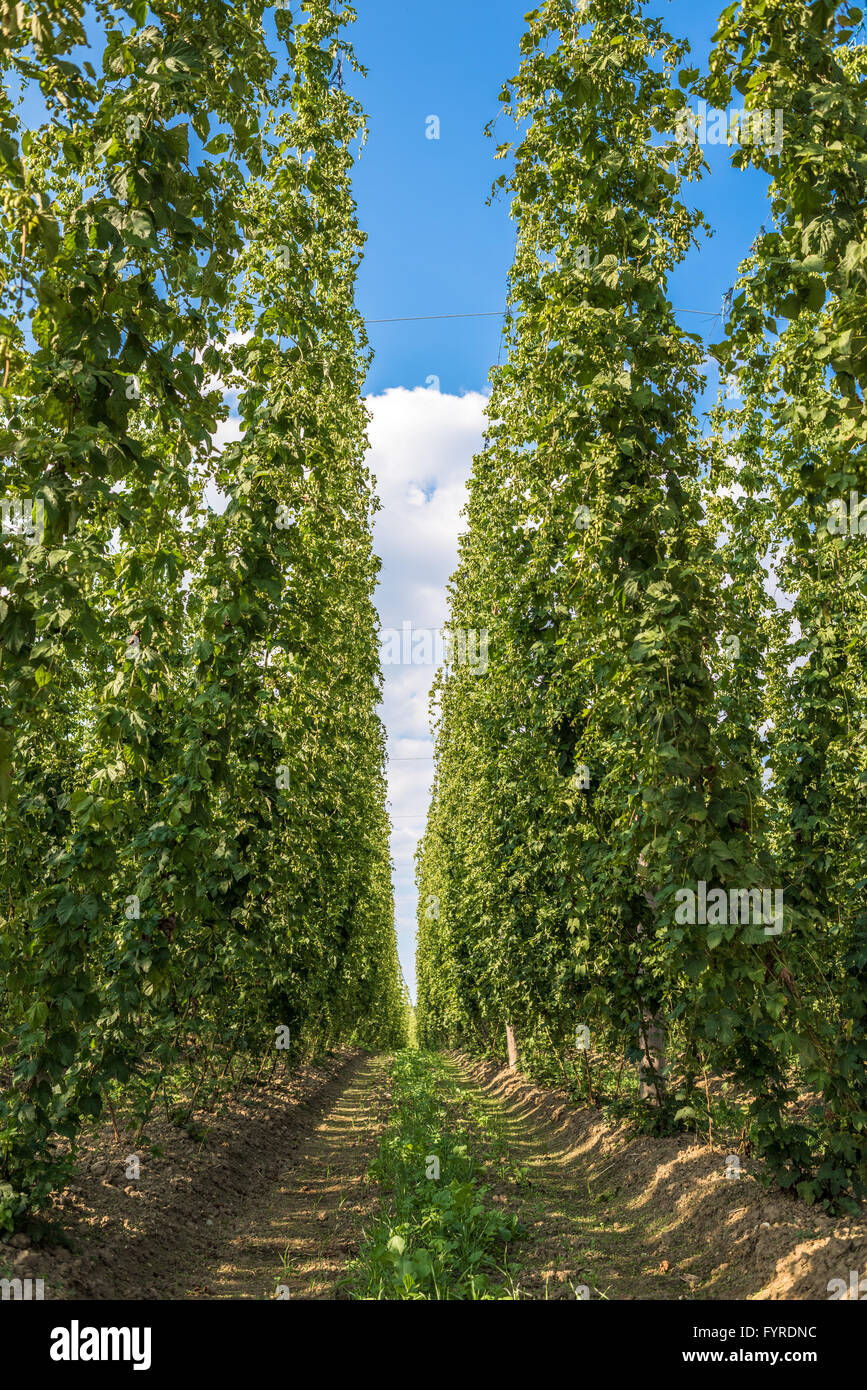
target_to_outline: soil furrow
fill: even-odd
[[[345,1265],[358,1251],[363,1220],[376,1212],[377,1194],[364,1175],[383,1124],[388,1098],[387,1057],[371,1057],[356,1067],[342,1090],[295,1152],[276,1184],[262,1190],[240,1229],[231,1237],[219,1261],[201,1272],[185,1297],[217,1299],[249,1299],[290,1298],[329,1300],[345,1297],[341,1283]]]
[[[542,1088],[499,1065],[455,1056],[466,1086],[482,1096],[508,1152],[511,1171],[521,1170],[519,1215],[530,1231],[515,1252],[521,1298],[692,1300],[751,1299],[828,1300],[830,1279],[848,1281],[850,1271],[867,1271],[867,1223],[861,1218],[832,1218],[777,1189],[766,1190],[755,1180],[759,1165],[744,1158],[738,1181],[727,1177],[726,1154],[686,1135],[660,1138],[632,1133],[626,1125],[610,1125],[598,1110],[572,1106],[564,1092]],[[515,1206],[515,1182],[499,1184],[499,1194]]]
[[[19,1234],[0,1244],[0,1274],[43,1280],[45,1299],[128,1300],[177,1299],[186,1297],[192,1286],[191,1271],[213,1269],[239,1228],[256,1219],[274,1184],[301,1160],[307,1142],[360,1071],[365,1073],[370,1059],[358,1051],[348,1050],[290,1072],[280,1071],[225,1103],[219,1113],[201,1117],[201,1138],[196,1139],[158,1114],[152,1116],[145,1142],[137,1146],[125,1133],[117,1143],[108,1124],[83,1137],[78,1165],[67,1188],[57,1194],[49,1213],[54,1241],[43,1243]],[[131,1149],[141,1158],[138,1178],[125,1176]]]

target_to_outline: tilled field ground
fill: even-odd
[[[68,1189],[57,1197],[53,1222],[64,1244],[35,1244],[22,1234],[0,1244],[0,1276],[43,1279],[46,1299],[335,1299],[348,1298],[344,1276],[384,1198],[366,1176],[390,1110],[389,1059],[346,1050],[324,1063],[266,1082],[204,1123],[201,1141],[154,1121],[148,1136],[162,1154],[143,1153],[139,1179],[125,1177],[129,1142],[116,1144],[109,1125],[92,1140]],[[514,1247],[516,1296],[522,1299],[691,1300],[746,1299],[828,1300],[830,1281],[867,1275],[867,1220],[829,1218],[778,1191],[761,1188],[747,1159],[737,1180],[726,1176],[726,1154],[683,1136],[663,1139],[630,1135],[626,1127],[611,1127],[595,1109],[575,1109],[561,1092],[539,1088],[508,1069],[455,1054],[449,1064],[463,1087],[474,1092],[509,1158],[502,1172],[494,1165],[485,1178],[495,1201],[517,1212],[528,1232]]]
[[[309,1144],[325,1118],[360,1077],[372,1077],[362,1090],[374,1091],[371,1060],[360,1052],[347,1050],[318,1065],[304,1067],[290,1076],[275,1076],[225,1106],[221,1114],[203,1119],[201,1142],[157,1117],[149,1125],[147,1139],[162,1152],[157,1157],[140,1147],[140,1177],[134,1181],[125,1176],[132,1141],[115,1142],[110,1124],[84,1143],[79,1166],[69,1187],[54,1200],[53,1225],[65,1244],[34,1244],[20,1233],[0,1245],[0,1275],[44,1280],[45,1299],[179,1299],[197,1294],[205,1297],[274,1296],[282,1266],[277,1258],[270,1287],[253,1294],[247,1285],[230,1292],[216,1274],[236,1252],[237,1233],[266,1220],[272,1198],[291,1171],[299,1188],[313,1180]],[[345,1160],[363,1174],[376,1127],[371,1122],[369,1135],[357,1127],[346,1143],[359,1146]]]
[[[571,1107],[565,1093],[535,1086],[502,1066],[455,1056],[468,1084],[481,1091],[496,1117],[511,1158],[527,1172],[517,1207],[530,1232],[516,1253],[522,1297],[545,1299],[585,1297],[609,1299],[700,1300],[747,1299],[828,1300],[830,1279],[840,1278],[850,1285],[851,1270],[867,1275],[867,1219],[833,1219],[776,1189],[764,1190],[754,1178],[759,1166],[742,1158],[740,1178],[727,1177],[726,1153],[682,1136],[663,1138],[630,1135],[626,1126],[612,1128],[595,1109]]]

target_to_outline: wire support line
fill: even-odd
[[[403,322],[413,322],[452,319],[459,319],[489,317],[503,317],[506,311],[489,311],[478,313],[440,314],[364,320],[366,324],[379,324]]]
[[[503,318],[510,310],[506,309],[501,311],[487,311],[475,313],[442,314],[409,316],[375,319],[365,319],[364,323],[370,325],[396,323],[491,317]],[[671,312],[697,315],[709,318],[719,317],[719,311],[703,311],[691,309],[675,309]]]

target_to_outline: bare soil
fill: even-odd
[[[346,1297],[342,1281],[345,1264],[356,1255],[362,1241],[364,1220],[375,1213],[379,1200],[375,1187],[366,1181],[367,1167],[384,1125],[391,1094],[386,1057],[367,1058],[354,1068],[336,1098],[326,1108],[319,1122],[302,1140],[280,1178],[249,1211],[217,1263],[201,1274],[186,1297],[218,1299],[298,1298],[311,1300],[332,1300]]]
[[[274,1296],[276,1281],[271,1281],[270,1292],[230,1291],[225,1279],[210,1286],[209,1270],[219,1269],[239,1230],[264,1219],[275,1186],[308,1157],[307,1147],[323,1118],[370,1063],[364,1053],[347,1049],[320,1063],[269,1079],[201,1123],[204,1134],[200,1142],[162,1119],[151,1119],[146,1137],[163,1151],[159,1157],[140,1147],[140,1177],[134,1181],[126,1176],[131,1139],[116,1143],[109,1123],[85,1138],[78,1167],[69,1186],[55,1197],[52,1228],[66,1244],[34,1243],[22,1234],[0,1244],[0,1275],[44,1280],[46,1299],[128,1300],[177,1299],[188,1297]],[[362,1173],[365,1165],[360,1151],[355,1157]],[[297,1183],[309,1180],[303,1167]]]
[[[202,1122],[198,1139],[155,1117],[147,1135],[162,1153],[141,1149],[139,1179],[126,1177],[130,1139],[116,1143],[109,1123],[87,1138],[72,1183],[54,1199],[54,1230],[64,1243],[34,1243],[22,1234],[0,1243],[0,1277],[43,1278],[47,1300],[346,1299],[345,1270],[364,1240],[364,1227],[379,1209],[380,1195],[366,1174],[388,1116],[391,1100],[389,1059],[346,1049],[322,1063],[268,1079]],[[828,1280],[867,1276],[867,1217],[835,1220],[756,1180],[759,1165],[741,1156],[739,1178],[727,1177],[727,1152],[688,1136],[655,1138],[610,1123],[595,1108],[576,1108],[564,1092],[539,1087],[501,1065],[452,1054],[451,1063],[458,1082],[479,1101],[487,1127],[478,1147],[484,1153],[494,1132],[505,1147],[486,1180],[494,1201],[518,1212],[529,1233],[514,1245],[516,1295],[521,1299],[692,1300],[828,1300]]]
[[[539,1087],[496,1063],[454,1055],[464,1077],[494,1111],[513,1163],[526,1170],[526,1181],[520,1183],[518,1208],[530,1234],[515,1247],[521,1296],[535,1299],[588,1297],[615,1300],[828,1300],[828,1280],[839,1278],[849,1283],[850,1271],[867,1274],[867,1216],[834,1220],[777,1189],[765,1190],[755,1180],[760,1165],[740,1157],[740,1177],[727,1177],[727,1153],[687,1136],[661,1138],[631,1134],[628,1125],[612,1126],[595,1108],[576,1109],[564,1091]]]

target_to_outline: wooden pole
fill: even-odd
[[[664,1017],[643,1008],[639,1026],[639,1037],[642,1049],[642,1055],[639,1062],[639,1098],[657,1105],[662,1103],[664,1079],[666,1035]],[[643,895],[655,914],[657,910],[657,901],[652,891],[643,887]],[[641,878],[646,865],[644,857],[639,855],[639,873]],[[639,923],[637,930],[639,937],[644,934]]]

